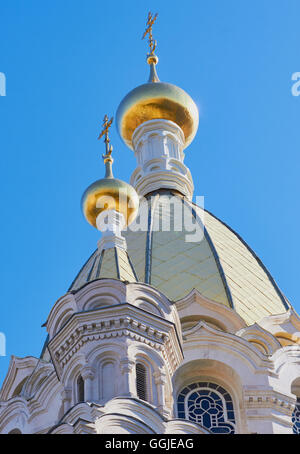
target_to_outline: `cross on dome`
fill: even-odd
[[[153,39],[152,31],[152,27],[158,16],[158,14],[157,12],[153,18],[153,16],[151,12],[149,12],[148,15],[148,19],[146,23],[146,29],[143,35],[142,39],[144,39],[149,33],[149,43],[150,53],[148,53],[148,56],[154,56],[154,52],[156,48],[157,44],[157,41]]]
[[[104,142],[106,146],[106,154],[102,155],[106,169],[105,179],[106,178],[113,178],[112,167],[113,162],[113,158],[111,156],[113,149],[112,145],[110,145],[110,141],[108,133],[109,129],[111,126],[113,121],[113,117],[111,117],[110,121],[107,115],[105,115],[103,121],[103,128],[100,134],[99,135],[98,140],[102,138],[105,134],[105,137]]]

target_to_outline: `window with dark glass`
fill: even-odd
[[[137,396],[141,399],[146,401],[147,399],[147,372],[145,366],[142,364],[138,363],[137,365],[136,363],[136,384]]]
[[[215,383],[207,382],[198,382],[185,387],[179,394],[177,403],[178,409],[178,417],[191,420],[202,425],[213,433],[235,433],[235,417],[232,399],[229,393],[223,388]]]
[[[77,394],[78,402],[84,402],[84,381],[80,374],[77,380]]]

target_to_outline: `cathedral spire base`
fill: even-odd
[[[170,120],[158,119],[143,122],[133,133],[132,141],[138,166],[131,177],[131,184],[136,190],[141,197],[159,189],[172,189],[178,191],[190,200],[192,199],[194,187],[192,177],[190,171],[184,164],[184,154],[185,140],[183,131],[177,124]]]
[[[125,219],[123,214],[114,210],[106,210],[99,214],[96,220],[97,229],[102,232],[102,237],[98,243],[98,247],[100,254],[103,250],[117,247],[126,251],[127,247],[126,241],[121,232],[125,225],[126,224]]]

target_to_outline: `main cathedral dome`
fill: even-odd
[[[165,294],[170,300],[175,301],[184,297],[195,287],[202,295],[210,300],[218,302],[234,309],[249,325],[267,316],[285,312],[290,306],[269,272],[254,252],[238,234],[214,215],[171,191],[161,190],[146,197],[150,228],[146,231],[128,231],[123,233],[126,239],[128,253],[137,276],[137,280],[153,286]],[[173,213],[168,207],[168,198],[175,195],[179,203],[184,203],[191,212],[196,222],[203,231],[203,236],[198,242],[186,242],[186,235],[190,233],[187,229],[164,231],[163,225],[173,225]],[[118,279],[118,275],[111,275],[111,269],[115,269],[115,257],[111,255],[111,267],[106,265],[105,270],[101,269],[100,256],[97,249],[91,256],[81,270],[70,287],[68,291],[75,292],[87,283],[96,279],[108,277]]]

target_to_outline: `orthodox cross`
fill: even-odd
[[[108,116],[106,114],[103,120],[103,124],[102,126],[103,128],[98,138],[98,140],[104,136],[105,134],[105,138],[104,141],[106,145],[106,154],[102,156],[104,160],[105,163],[107,161],[105,160],[112,159],[111,154],[113,149],[112,145],[109,145],[110,141],[108,134],[109,129],[111,126],[113,121],[113,117],[109,120]]]
[[[152,27],[158,16],[157,12],[153,18],[153,16],[151,12],[149,12],[148,15],[148,19],[146,23],[146,29],[142,37],[143,40],[149,33],[149,44],[150,52],[149,56],[153,56],[156,48],[157,44],[156,40],[153,39],[152,32]]]

